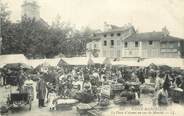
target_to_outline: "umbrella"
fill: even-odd
[[[20,64],[18,63],[13,63],[11,64],[7,64],[2,67],[5,69],[20,69]]]
[[[32,69],[32,67],[26,64],[22,63],[10,63],[12,64],[7,64],[3,66],[3,68],[8,69]]]
[[[163,71],[168,71],[172,69],[172,68],[167,65],[163,65],[159,66],[159,69]]]
[[[157,65],[156,65],[153,63],[151,63],[148,67],[155,69],[157,69]]]
[[[29,65],[22,63],[20,65],[21,70],[22,69],[33,69],[33,67]]]

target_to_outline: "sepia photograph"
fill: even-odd
[[[184,0],[0,0],[0,116],[184,116],[184,12]]]

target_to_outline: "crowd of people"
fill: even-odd
[[[184,79],[182,71],[178,72],[171,70],[164,71],[159,68],[155,69],[151,67],[123,67],[115,66],[117,67],[99,66],[62,66],[64,67],[57,68],[43,72],[38,71],[36,75],[38,79],[37,82],[36,91],[37,91],[36,95],[38,99],[38,107],[45,107],[46,101],[50,107],[50,108],[54,108],[55,102],[59,99],[76,99],[80,102],[85,103],[96,102],[96,101],[102,104],[101,101],[102,101],[108,104],[108,100],[113,99],[117,97],[124,97],[128,100],[136,100],[138,101],[141,96],[141,91],[140,86],[148,82],[145,80],[149,80],[153,85],[154,91],[154,95],[158,105],[165,105],[169,104],[170,98],[174,99],[173,96],[178,96],[172,91],[176,90],[181,94],[180,99],[184,99]],[[108,85],[111,89],[113,85],[121,85],[121,86],[118,92],[108,88]],[[27,76],[22,83],[27,83],[31,82],[33,78],[31,76]],[[106,90],[109,90],[109,94],[102,91],[103,87],[107,87]]]
[[[54,73],[54,78],[52,77],[52,81],[44,82],[44,78],[46,74],[43,74],[41,79],[38,84],[38,93],[41,104],[43,100],[44,102],[43,96],[39,94],[42,93],[48,97],[54,96],[51,101],[55,99],[61,98],[65,99],[66,98],[71,98],[79,100],[80,102],[89,103],[95,101],[95,100],[100,101],[102,97],[103,93],[101,89],[107,85],[111,86],[112,85],[120,84],[124,86],[124,89],[120,89],[121,91],[117,94],[110,89],[109,99],[113,99],[117,96],[122,97],[126,97],[129,99],[138,99],[141,97],[141,93],[140,86],[146,83],[145,80],[150,80],[150,83],[154,83],[154,94],[158,105],[166,105],[169,103],[169,99],[173,96],[173,89],[180,88],[179,91],[182,95],[180,98],[184,95],[183,88],[184,90],[184,78],[181,73],[175,72],[172,70],[168,71],[163,71],[159,69],[146,68],[142,68],[138,67],[137,68],[123,67],[115,67],[111,68],[107,67],[90,67],[86,66],[84,67],[75,66],[68,68],[63,68],[63,70],[53,70],[47,73]],[[47,96],[45,92],[45,88],[49,89],[48,90]]]

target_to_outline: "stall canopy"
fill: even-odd
[[[45,59],[38,59],[34,60],[28,60],[27,64],[33,67],[34,68],[35,68],[40,65],[44,63],[45,61]]]
[[[142,61],[141,62],[146,65],[152,64],[152,63],[159,66],[164,65],[166,65],[172,67],[182,67],[180,68],[184,67],[184,59],[180,58],[153,58],[149,59],[146,59]]]
[[[98,57],[96,58],[92,58],[92,60],[93,60],[95,64],[103,64],[104,60],[105,62],[106,57]]]
[[[123,60],[121,61],[114,61],[113,60],[112,65],[118,65],[131,66],[138,66],[143,67],[146,66],[141,63],[142,62],[138,62],[135,60]]]
[[[13,63],[9,64],[4,65],[3,69],[4,68],[9,69],[32,69],[32,67],[26,64],[22,63]]]
[[[11,54],[9,55],[0,55],[0,65],[10,64],[15,63],[27,63],[28,60],[27,59],[23,54]]]
[[[59,64],[60,58],[56,58],[54,59],[40,59],[32,60],[28,60],[27,64],[35,68],[40,65],[45,64],[49,65],[50,66],[57,66],[58,62]]]
[[[61,58],[57,65],[58,66],[60,67],[63,66],[69,65],[67,62],[62,59]]]
[[[63,58],[61,59],[69,65],[93,65],[94,63],[92,59],[87,57],[74,57],[70,58]]]
[[[50,65],[51,66],[57,66],[57,65],[60,61],[61,58],[56,58],[52,59],[46,59],[45,62],[46,63]]]
[[[105,58],[103,62],[104,65],[113,65],[111,63],[111,59],[109,58]]]

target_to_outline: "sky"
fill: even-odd
[[[184,38],[184,13],[181,11],[184,11],[184,0],[37,0],[40,6],[40,10],[41,16],[44,20],[50,24],[55,20],[58,15],[61,17],[61,21],[67,22],[72,24],[76,26],[76,28],[81,28],[87,26],[93,29],[103,29],[104,22],[115,25],[122,26],[128,23],[132,23],[139,32],[161,31],[161,30],[165,25],[170,32],[171,35]],[[20,20],[21,14],[21,5],[23,2],[23,0],[2,0],[7,3],[10,11],[11,11],[11,20],[14,21]]]

